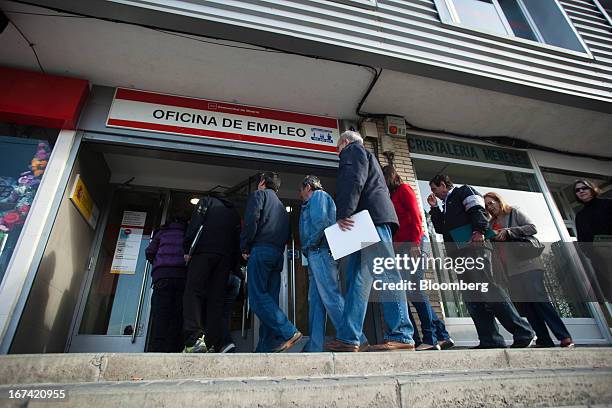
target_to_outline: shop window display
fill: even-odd
[[[40,184],[47,168],[52,148],[57,132],[53,130],[9,125],[0,125],[0,136],[0,281],[2,280],[11,258],[26,220],[30,213]]]

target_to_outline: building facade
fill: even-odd
[[[586,267],[561,249],[576,238],[574,219],[578,206],[571,187],[574,179],[587,176],[603,187],[604,197],[612,194],[612,27],[606,5],[596,0],[503,0],[210,1],[37,1],[1,1],[0,8],[10,21],[0,35],[2,86],[12,91],[0,97],[2,208],[0,267],[0,350],[4,353],[105,351],[145,351],[149,322],[150,279],[143,251],[151,231],[175,213],[189,212],[191,200],[211,189],[225,190],[242,207],[259,170],[275,170],[284,177],[280,193],[296,230],[300,208],[295,189],[303,174],[318,174],[332,195],[335,190],[335,141],[342,129],[359,129],[383,165],[392,160],[403,179],[416,190],[425,213],[429,179],[440,171],[483,192],[498,191],[537,220],[540,240],[551,243],[546,265],[553,271],[575,263],[572,273],[580,277]],[[568,302],[561,284],[549,282],[547,288],[577,343],[606,345],[611,342],[606,304]],[[299,258],[297,232],[288,244],[281,301],[290,318],[307,334],[307,273]],[[460,345],[476,344],[476,333],[458,293],[430,292],[435,307]],[[257,319],[244,320],[241,304],[236,305],[231,326],[241,349],[249,352],[255,340]],[[378,309],[370,308],[365,331],[374,342],[381,331]],[[429,277],[442,283],[454,280],[447,270],[430,270]],[[426,219],[426,228],[433,243],[440,241]],[[119,246],[130,253],[123,259],[117,256]],[[131,242],[121,235],[130,228]]]

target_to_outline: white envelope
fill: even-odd
[[[380,241],[380,238],[369,213],[366,209],[353,215],[351,218],[355,223],[351,230],[342,231],[336,223],[324,230],[326,238],[330,248],[334,261],[339,259]]]

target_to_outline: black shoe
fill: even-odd
[[[519,339],[514,341],[510,348],[527,348],[533,346],[535,343],[536,339],[537,338],[533,337],[531,338],[523,339]]]
[[[470,348],[473,349],[503,349],[507,348],[505,344],[501,345],[503,344],[495,345],[479,344],[478,346],[472,347]]]
[[[447,350],[455,346],[455,343],[452,338],[449,338],[445,340],[438,341],[438,344],[441,350]]]

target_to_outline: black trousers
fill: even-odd
[[[526,301],[518,302],[514,302],[519,312],[526,317],[528,321],[536,333],[537,337],[536,344],[544,346],[555,346],[549,334],[548,327],[559,341],[571,337],[571,336],[556,310],[548,299],[548,296],[544,284],[544,271],[540,270],[533,270],[516,275],[511,277],[509,286],[512,297]]]
[[[184,345],[189,346],[194,344],[196,340],[204,334],[207,346],[214,347],[216,351],[222,348],[225,335],[223,313],[224,300],[230,269],[230,257],[226,255],[210,253],[195,254],[189,263],[183,303],[183,321]]]
[[[534,333],[529,324],[522,319],[504,289],[499,286],[493,277],[491,261],[491,250],[484,247],[473,247],[463,251],[463,256],[475,259],[482,257],[484,268],[471,270],[464,273],[462,277],[466,282],[475,283],[488,283],[488,292],[465,293],[463,297],[468,311],[475,325],[481,345],[494,346],[506,346],[494,318],[497,318],[504,328],[512,334],[515,341],[520,340],[527,340],[533,338]]]
[[[153,352],[181,352],[183,345],[181,334],[183,317],[183,295],[185,284],[185,279],[171,278],[157,280],[153,285],[153,292],[151,300],[151,333],[149,339],[149,344],[148,351]]]

